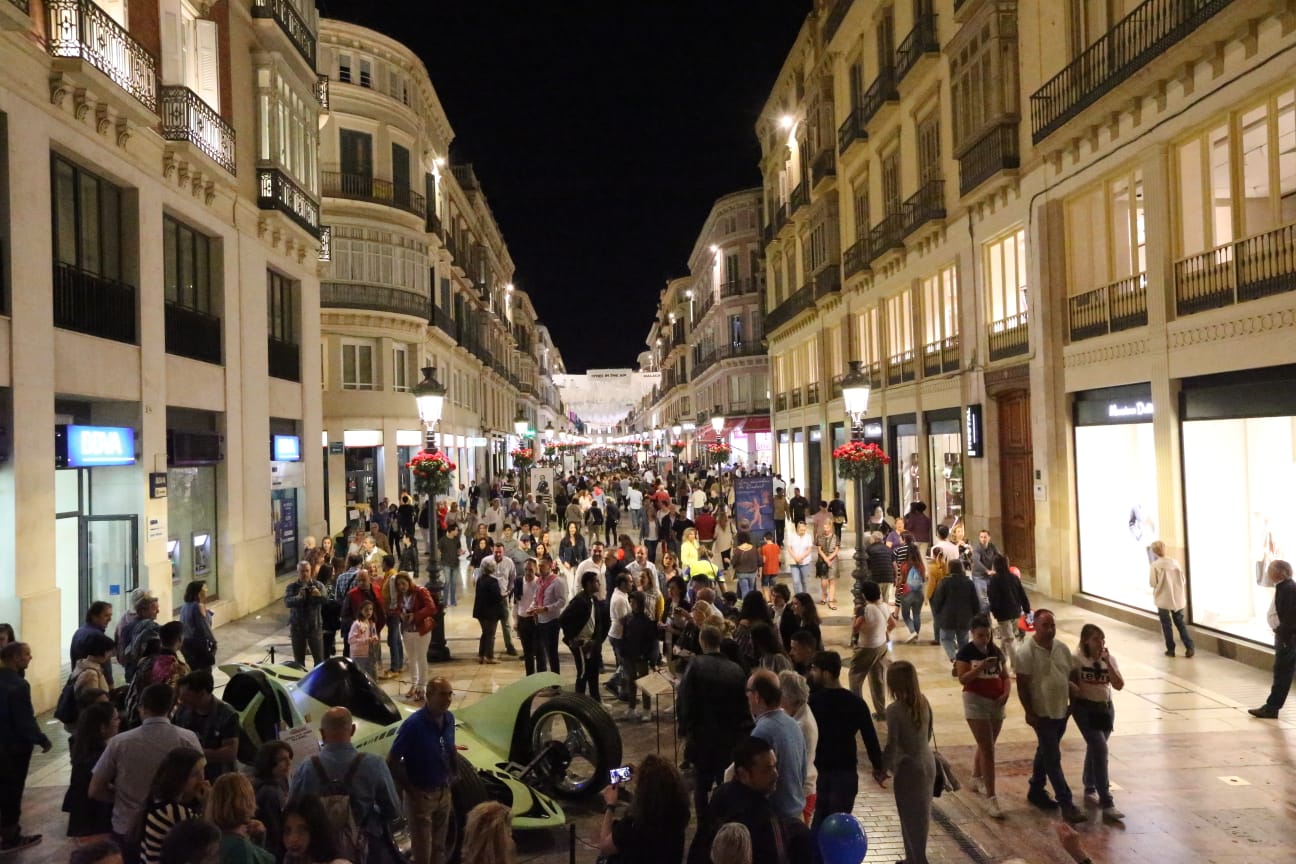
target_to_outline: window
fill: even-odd
[[[1018,229],[985,245],[985,269],[991,322],[1001,322],[1027,311],[1027,266],[1024,229]]]
[[[190,89],[215,110],[220,110],[218,24],[214,21],[204,19],[196,9],[184,0],[163,0],[162,9],[163,46],[162,71],[164,82],[181,84]]]
[[[375,386],[374,381],[373,356],[374,350],[372,343],[358,340],[342,340],[342,389],[351,390],[373,390]]]
[[[1139,169],[1094,186],[1066,202],[1066,224],[1070,273],[1069,294],[1078,295],[1145,272],[1146,244],[1142,175]]]
[[[897,145],[881,157],[882,191],[885,215],[889,216],[900,213],[901,209],[900,165],[899,146]]]
[[[992,14],[987,14],[980,25],[967,24],[946,49],[950,60],[950,72],[954,147],[956,154],[963,154],[968,146],[977,142],[989,128],[1018,115],[1017,49],[1016,12],[1008,10],[994,10]]]
[[[729,319],[729,338],[731,347],[735,350],[741,350],[744,345],[744,336],[743,315],[731,315]]]
[[[862,175],[853,183],[853,210],[855,225],[855,239],[862,239],[868,235],[871,226],[869,208],[870,200],[868,175]]]
[[[739,262],[739,252],[731,252],[726,254],[725,263],[725,278],[728,283],[733,284],[737,283],[740,279]]]
[[[934,108],[917,124],[919,182],[922,186],[932,181],[942,180],[942,171],[939,116],[939,108]]]
[[[949,266],[922,280],[922,303],[923,339],[924,345],[930,346],[958,336],[958,305],[957,272],[955,266]]]
[[[318,104],[312,91],[295,89],[296,76],[282,74],[271,65],[257,68],[258,160],[281,170],[299,186],[313,196],[318,195],[317,163],[318,139]]]
[[[860,360],[867,366],[879,362],[882,355],[880,343],[879,318],[877,307],[872,307],[863,311],[855,317],[855,331],[854,358]]]
[[[897,295],[884,301],[885,306],[887,330],[887,348],[892,362],[911,359],[914,346],[912,307],[912,290],[906,289]]]
[[[393,389],[400,392],[409,391],[408,374],[408,351],[406,346],[400,345],[393,348]]]
[[[164,294],[166,303],[207,314],[214,314],[214,268],[213,243],[209,238],[167,215],[164,219]]]
[[[372,88],[373,84],[373,74],[372,61],[366,58],[361,58],[359,63],[360,69],[360,76],[359,80],[360,86],[367,88]]]
[[[352,83],[352,60],[350,54],[339,54],[339,69],[338,78],[340,82],[347,83]]]
[[[299,344],[298,325],[298,304],[299,284],[273,271],[267,271],[268,324],[269,336],[272,340],[294,346]]]
[[[54,250],[57,265],[74,268],[88,274],[119,282],[123,276],[121,254],[122,243],[120,230],[122,219],[121,193],[117,186],[55,155],[53,159]]]

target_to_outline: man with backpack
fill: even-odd
[[[127,691],[125,706],[126,710],[123,721],[123,728],[132,728],[139,723],[139,704],[144,690],[154,684],[165,684],[174,689],[182,678],[190,673],[190,668],[179,654],[183,635],[183,625],[176,620],[161,626],[158,631],[159,641],[155,652],[140,659]]]
[[[297,800],[303,795],[314,795],[321,798],[339,840],[338,857],[351,861],[364,861],[370,864],[385,864],[396,861],[387,838],[388,824],[400,816],[398,792],[387,764],[377,755],[360,753],[351,742],[356,729],[351,712],[346,707],[332,707],[323,716],[320,727],[323,744],[320,753],[296,766],[290,785],[289,800]]]
[[[437,676],[426,686],[424,707],[410,716],[402,723],[388,756],[387,765],[402,790],[411,833],[413,864],[440,864],[448,860],[450,851],[447,847],[448,831],[453,814],[451,786],[456,775],[455,719],[449,709],[453,696],[453,687],[447,678]]]

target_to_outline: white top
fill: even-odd
[[[620,639],[623,635],[623,619],[630,614],[631,610],[628,595],[618,589],[612,592],[609,608],[611,621],[609,637]]]
[[[538,589],[540,582],[539,578],[534,578],[528,581],[524,579],[521,597],[517,605],[516,609],[518,616],[523,616],[531,610],[536,602]]]
[[[583,574],[587,572],[596,572],[599,577],[598,598],[602,600],[606,599],[606,563],[594,564],[592,557],[585,559],[578,564],[574,572],[575,589],[579,590]]]
[[[803,705],[793,717],[800,727],[806,742],[806,778],[803,786],[804,792],[807,796],[815,794],[817,782],[817,769],[814,763],[818,740],[819,732],[816,719],[807,705]]]
[[[932,552],[938,549],[942,552],[946,561],[958,560],[960,557],[958,546],[949,540],[935,541],[930,547]]]
[[[690,504],[696,513],[701,511],[703,507],[707,504],[707,496],[704,490],[699,487],[692,492],[690,498]]]
[[[643,492],[637,488],[631,487],[627,495],[628,501],[628,508],[632,510],[638,510],[643,508]]]
[[[1150,565],[1149,576],[1149,585],[1154,589],[1154,602],[1157,608],[1176,611],[1186,608],[1186,581],[1182,569],[1176,560],[1166,557],[1159,557]]]
[[[879,601],[865,604],[863,616],[864,620],[859,633],[859,643],[862,648],[875,648],[887,644],[887,625],[891,612],[891,607],[884,601]]]
[[[1014,653],[1018,676],[1029,676],[1031,705],[1039,716],[1055,719],[1065,719],[1069,704],[1069,679],[1072,663],[1071,651],[1060,640],[1055,639],[1051,650],[1040,646],[1035,638],[1031,637],[1024,640]]]
[[[1098,702],[1111,702],[1112,692],[1110,681],[1111,672],[1120,672],[1114,657],[1108,652],[1107,660],[1089,658],[1078,653],[1073,655],[1072,664],[1078,675],[1078,698]]]
[[[814,560],[811,553],[814,548],[814,537],[807,531],[804,536],[794,532],[787,535],[785,541],[785,546],[794,564],[809,564]]]

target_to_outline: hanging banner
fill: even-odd
[[[739,525],[739,530],[749,530],[753,543],[759,545],[762,535],[767,532],[773,533],[775,529],[773,498],[773,480],[769,477],[740,477],[734,479],[735,499],[735,517]]]

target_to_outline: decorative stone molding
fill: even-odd
[[[91,106],[85,88],[78,88],[74,91],[73,98],[73,113],[76,120],[80,121],[84,120],[88,113]]]
[[[95,124],[96,132],[100,135],[106,135],[109,131],[112,125],[112,118],[106,105],[100,102],[96,107],[95,112]]]
[[[1207,323],[1200,326],[1172,329],[1168,334],[1168,342],[1170,350],[1274,332],[1296,327],[1296,309],[1284,309],[1270,312],[1264,312],[1247,315],[1227,321]]]
[[[1145,338],[1115,342],[1080,351],[1064,350],[1064,368],[1078,368],[1102,364],[1115,360],[1127,359],[1144,355],[1149,351],[1149,340]]]

